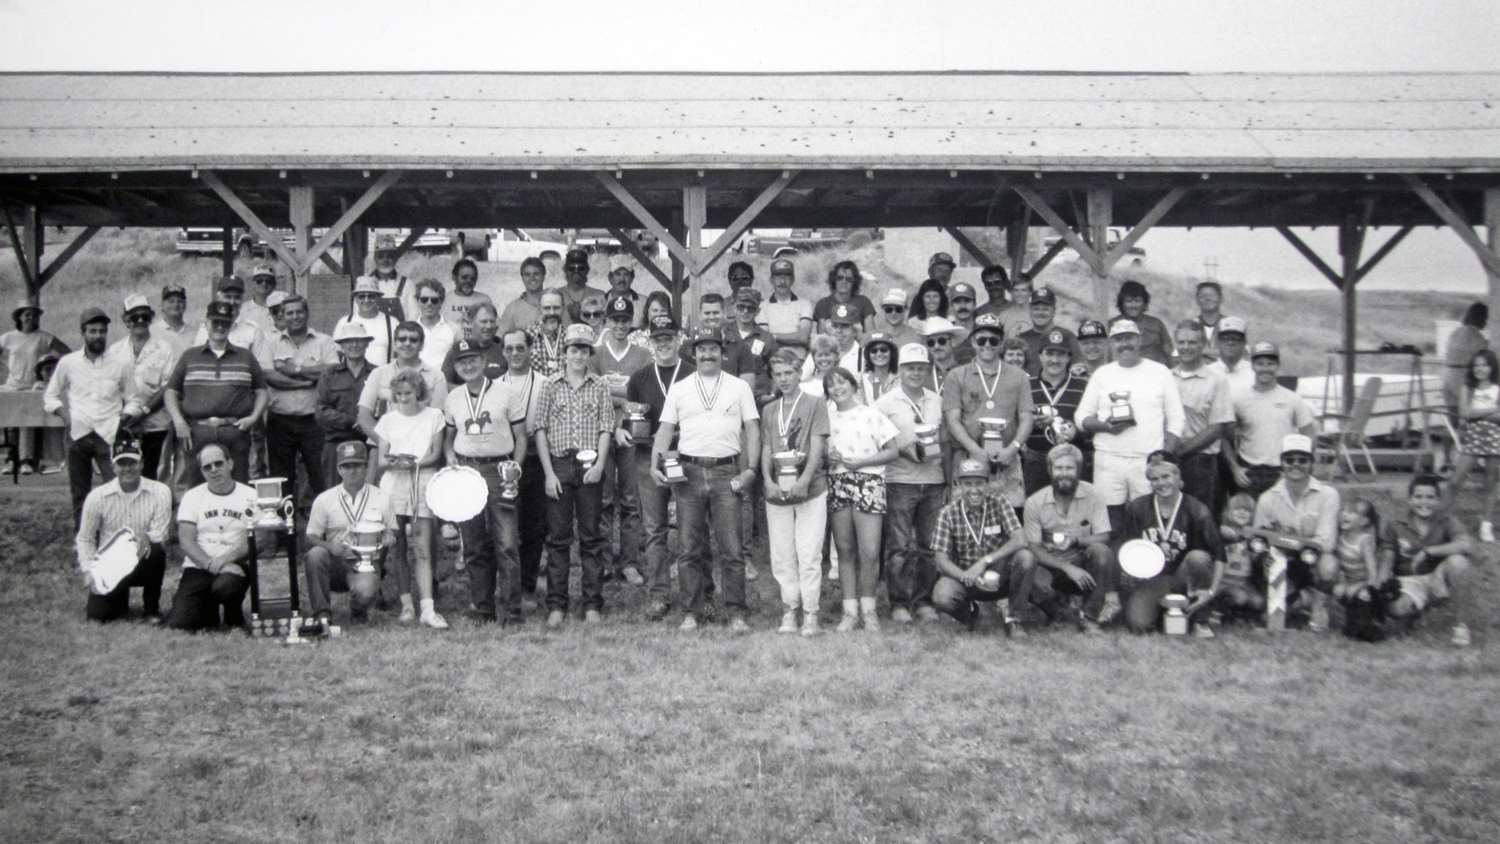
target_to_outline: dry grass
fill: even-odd
[[[67,522],[63,494],[6,491],[0,513],[0,637],[0,727],[6,737],[0,774],[0,826],[11,840],[754,840],[1026,840],[1077,841],[1491,840],[1500,824],[1500,727],[1492,703],[1500,695],[1495,572],[1487,567],[1472,604],[1478,648],[1456,653],[1443,644],[1448,616],[1435,617],[1411,638],[1373,646],[1297,633],[1274,636],[1236,627],[1214,642],[1046,630],[1021,642],[958,633],[953,625],[804,640],[773,635],[774,595],[766,577],[757,582],[753,636],[734,637],[715,627],[691,636],[640,621],[634,590],[611,588],[606,624],[548,634],[535,622],[518,631],[459,625],[445,635],[401,629],[386,619],[335,642],[295,649],[218,635],[190,636],[132,624],[86,625],[60,524]],[[462,576],[446,584],[439,605],[451,611],[462,603]]]

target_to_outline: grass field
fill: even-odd
[[[610,587],[605,624],[546,633],[535,616],[521,629],[478,628],[455,618],[464,601],[462,574],[445,581],[439,603],[456,625],[444,634],[400,628],[386,616],[331,643],[293,648],[224,635],[189,636],[130,622],[103,627],[84,623],[61,486],[33,479],[30,486],[0,489],[0,828],[6,840],[813,841],[1493,841],[1500,826],[1500,652],[1493,647],[1500,585],[1490,558],[1463,609],[1475,630],[1476,647],[1458,652],[1445,644],[1453,608],[1442,610],[1409,637],[1372,646],[1303,633],[1270,634],[1235,626],[1213,641],[1047,630],[1010,642],[989,628],[968,636],[951,623],[806,640],[772,634],[777,609],[769,576],[756,582],[752,635],[736,637],[715,626],[691,635],[641,621],[635,590]]]

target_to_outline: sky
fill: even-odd
[[[264,0],[248,3],[52,0],[0,0],[0,70],[127,70],[257,72],[391,70],[646,71],[1015,70],[1246,72],[1439,72],[1500,71],[1500,16],[1493,0],[1226,0],[1071,0],[1065,3],[1001,0],[868,0],[857,3],[766,0],[746,4],[660,0],[637,4],[580,0],[565,4],[497,2],[358,2]],[[1154,267],[1202,272],[1204,260],[1215,259],[1224,280],[1312,287],[1327,283],[1271,231],[1156,230],[1143,240]],[[1362,286],[1399,287],[1419,283],[1479,291],[1486,283],[1477,263],[1450,232],[1425,230],[1413,234]],[[1335,255],[1331,231],[1308,235],[1331,263]]]

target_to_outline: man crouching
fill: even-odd
[[[217,628],[222,624],[232,629],[245,627],[243,600],[249,584],[246,567],[249,553],[248,531],[256,513],[256,496],[252,488],[233,479],[234,464],[225,446],[210,442],[199,450],[196,460],[205,482],[192,488],[184,495],[178,510],[178,536],[184,557],[182,577],[175,596],[169,625],[173,628],[192,631]]]
[[[380,554],[395,544],[397,525],[395,512],[390,508],[384,490],[366,483],[368,452],[363,442],[350,441],[338,444],[336,455],[340,484],[319,494],[311,506],[306,531],[309,549],[306,554],[305,567],[311,613],[326,624],[332,622],[331,592],[349,591],[351,622],[367,621],[369,608],[378,596],[380,578],[372,562],[368,570],[362,570],[360,555],[352,545],[356,525],[377,524],[384,528],[379,545]]]
[[[1121,611],[1116,589],[1115,558],[1108,544],[1111,525],[1106,504],[1091,484],[1078,480],[1083,453],[1076,446],[1065,442],[1050,449],[1046,456],[1050,484],[1031,495],[1025,503],[1023,520],[1027,544],[1039,564],[1035,578],[1035,600],[1053,621],[1066,614],[1085,632],[1097,632],[1100,623],[1106,623]]]
[[[958,464],[955,474],[955,500],[940,510],[934,532],[933,547],[939,579],[933,590],[933,606],[974,628],[978,620],[978,602],[999,601],[1007,636],[1024,636],[1018,620],[1010,614],[1011,602],[1024,607],[1030,598],[1036,559],[1027,548],[1025,535],[1012,507],[1004,499],[989,492],[989,465],[967,458]]]

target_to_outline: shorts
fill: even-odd
[[[864,472],[850,471],[829,474],[829,512],[836,512],[851,507],[857,512],[883,515],[886,511],[884,476]]]
[[[412,471],[388,468],[382,475],[379,486],[386,495],[392,512],[399,517],[433,518],[433,514],[429,508],[425,498],[425,491],[428,483],[438,470],[436,466],[419,469],[414,486]]]
[[[1409,598],[1418,612],[1422,611],[1432,604],[1446,600],[1450,595],[1443,569],[1439,567],[1424,575],[1402,576],[1398,577],[1401,593]]]
[[[1469,421],[1464,427],[1460,439],[1462,453],[1469,456],[1480,457],[1488,457],[1500,455],[1500,425],[1490,420]]]
[[[1130,500],[1152,493],[1146,478],[1146,465],[1144,457],[1129,456],[1096,451],[1094,457],[1094,478],[1093,485],[1107,506],[1125,505]]]

